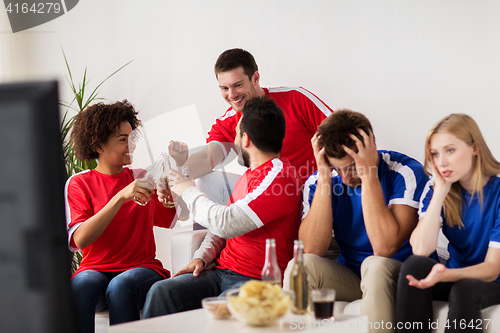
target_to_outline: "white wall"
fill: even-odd
[[[66,70],[61,51],[64,47],[75,77],[81,78],[87,65],[92,87],[129,60],[135,59],[130,65],[106,83],[101,90],[101,96],[114,100],[127,98],[141,111],[140,118],[145,121],[165,112],[195,104],[205,133],[216,116],[222,115],[227,106],[220,96],[212,67],[219,54],[227,48],[242,47],[253,53],[259,65],[262,86],[305,86],[335,109],[346,107],[365,113],[373,123],[379,148],[398,150],[423,160],[423,141],[429,128],[442,117],[455,111],[471,114],[479,124],[494,154],[500,159],[500,80],[500,1],[492,0],[400,0],[396,1],[358,0],[256,0],[252,1],[206,0],[202,1],[116,0],[82,0],[74,9],[56,20],[24,32],[12,34],[5,11],[0,10],[0,82],[16,80],[56,78],[61,79],[61,91],[63,100],[72,100],[64,77]],[[167,240],[157,249],[169,269],[169,248]],[[169,231],[162,231],[162,238],[169,238]]]
[[[252,52],[258,62],[263,86],[302,85],[315,93],[334,109],[345,107],[365,113],[372,121],[380,148],[399,150],[422,160],[424,137],[430,127],[439,119],[452,112],[466,112],[476,119],[496,157],[500,158],[500,132],[496,129],[500,119],[500,36],[500,1],[429,0],[365,1],[315,0],[234,1],[84,0],[64,16],[38,27],[14,34],[9,31],[5,12],[0,13],[0,81],[39,78],[64,78],[65,67],[61,52],[63,46],[76,77],[81,77],[86,65],[94,85],[132,58],[136,60],[102,87],[101,95],[112,100],[127,98],[136,105],[143,120],[191,104],[196,105],[204,132],[208,130],[213,120],[224,112],[226,105],[220,96],[213,72],[213,65],[218,55],[227,48],[242,47]],[[71,99],[66,84],[62,82],[63,99]]]

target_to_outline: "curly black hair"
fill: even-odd
[[[86,161],[96,160],[99,156],[98,150],[108,140],[109,136],[117,132],[123,122],[129,122],[133,130],[142,123],[137,118],[138,113],[133,106],[125,98],[122,102],[118,101],[112,104],[99,103],[89,106],[75,116],[70,137],[74,145],[74,152],[78,159]]]

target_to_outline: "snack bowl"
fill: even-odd
[[[213,297],[210,297],[202,299],[202,306],[209,315],[211,317],[215,319],[227,319],[232,317],[231,313],[228,309],[227,304],[227,299],[225,298]]]
[[[271,325],[283,318],[290,309],[293,303],[293,292],[289,291],[284,291],[278,286],[272,286],[265,282],[257,281],[266,284],[272,287],[278,288],[268,294],[267,290],[260,294],[251,294],[239,289],[234,289],[227,291],[226,295],[227,299],[227,304],[230,311],[236,319],[250,326],[264,326]]]

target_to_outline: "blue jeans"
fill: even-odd
[[[208,297],[213,297],[223,295],[226,290],[237,288],[247,281],[255,278],[250,277],[239,274],[227,269],[211,269],[202,271],[197,278],[190,273],[181,275],[155,283],[151,288],[147,295],[143,311],[143,319],[190,310],[201,308],[201,299]]]
[[[101,272],[93,270],[86,270],[79,273],[71,279],[71,286],[72,294],[77,314],[79,330],[82,333],[89,333],[94,332],[95,326],[95,312],[108,308],[110,321],[111,325],[140,319],[140,311],[143,306],[147,292],[154,283],[163,279],[162,276],[150,268],[138,267],[122,272]]]

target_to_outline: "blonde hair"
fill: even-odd
[[[476,122],[469,116],[465,114],[451,114],[438,122],[429,132],[426,139],[425,148],[425,157],[424,168],[429,175],[431,157],[430,150],[430,141],[433,135],[437,133],[447,133],[453,135],[470,146],[474,146],[477,153],[474,173],[473,174],[473,195],[479,193],[481,204],[483,203],[483,176],[489,177],[500,174],[500,163],[493,156],[486,143]],[[460,229],[463,225],[462,218],[462,206],[461,185],[457,180],[452,186],[444,202],[444,216],[448,225],[452,227],[457,225]]]

